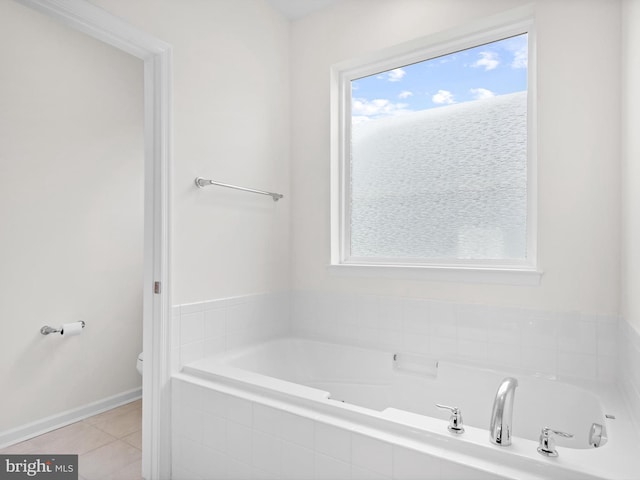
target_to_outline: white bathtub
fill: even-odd
[[[484,478],[480,472],[492,472],[499,478],[562,479],[577,478],[639,479],[638,440],[625,407],[618,401],[618,394],[601,386],[596,389],[549,380],[416,356],[285,337],[216,357],[204,359],[185,366],[178,378],[260,403],[274,405],[283,410],[294,410],[313,419],[342,428],[365,432],[373,438],[478,469],[470,478]],[[519,383],[515,396],[513,426],[513,444],[508,447],[495,446],[489,442],[488,426],[495,393],[502,379],[514,375]],[[546,458],[537,453],[539,431],[545,426],[574,434],[574,439],[557,439],[559,458]],[[447,431],[449,413],[435,408],[435,402],[461,408],[466,431],[459,436]],[[597,449],[589,445],[589,431],[594,422],[604,427],[605,439]],[[440,473],[436,476],[423,478],[461,478]]]

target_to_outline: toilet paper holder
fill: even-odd
[[[54,333],[63,333],[63,327],[60,327],[57,329],[53,327],[46,325],[40,329],[40,333],[43,335],[48,335]],[[80,321],[83,329],[85,327],[85,323],[84,321]]]

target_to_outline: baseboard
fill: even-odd
[[[0,449],[4,448],[76,422],[88,417],[92,416],[139,399],[142,395],[142,388],[139,387],[86,405],[65,411],[0,433]]]

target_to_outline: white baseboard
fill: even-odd
[[[139,399],[142,395],[142,388],[139,387],[86,405],[65,411],[6,431],[0,432],[0,449],[29,439],[76,422],[88,417],[92,416]]]

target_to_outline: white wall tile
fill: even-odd
[[[382,296],[379,299],[379,305],[380,327],[386,329],[400,331],[402,330],[402,299],[398,297]]]
[[[205,446],[222,452],[226,452],[227,421],[221,417],[207,413],[203,413],[201,421],[203,428],[203,434],[202,441]]]
[[[379,334],[380,338],[380,342],[378,348],[386,351],[395,352],[400,351],[403,347],[403,334],[399,331],[392,330],[380,329]]]
[[[211,356],[222,354],[226,351],[226,339],[224,335],[220,337],[210,337],[205,339],[203,343],[204,345],[204,351],[203,353],[205,358]]]
[[[580,315],[572,315],[568,318],[559,319],[558,324],[558,347],[560,352],[590,354],[594,354],[597,350],[597,344],[596,321],[584,321],[580,319]]]
[[[181,346],[180,353],[180,359],[181,365],[189,364],[190,363],[204,358],[204,341],[200,340],[189,344],[185,344]]]
[[[282,447],[282,441],[276,437],[254,430],[252,437],[252,464],[255,468],[275,474],[279,476],[281,469]]]
[[[251,466],[252,452],[252,430],[246,426],[238,424],[234,422],[227,422],[227,436],[226,451],[230,457],[243,463]]]
[[[183,304],[179,306],[180,310],[180,315],[183,316],[193,313],[197,312],[201,312],[204,311],[205,307],[205,302],[195,302],[197,303]]]
[[[617,380],[618,368],[618,356],[611,356],[597,355],[597,379],[599,382],[612,383]]]
[[[591,355],[585,354],[558,352],[558,375],[561,377],[571,377],[592,380],[597,380],[597,359],[596,355]]]
[[[227,475],[228,480],[252,480],[254,477],[253,469],[250,464],[233,459],[229,458],[231,459],[227,459]]]
[[[446,358],[450,359],[451,358],[457,356],[458,349],[457,340],[456,338],[446,337],[442,337],[432,336],[430,339],[430,356],[431,356],[437,359]]]
[[[187,314],[182,314],[180,322],[180,340],[182,345],[184,345],[205,339],[204,338],[204,311]]]
[[[322,423],[316,421],[315,428],[315,448],[318,452],[335,458],[345,462],[350,462],[351,458],[351,434],[346,430]]]
[[[493,473],[486,472],[481,470],[474,469],[467,466],[446,461],[441,461],[441,480],[502,480],[505,478]]]
[[[557,375],[558,367],[558,354],[557,349],[550,349],[522,347],[521,352],[521,361],[523,369],[530,373],[548,375]]]
[[[227,395],[226,416],[228,420],[232,421],[245,426],[251,427],[253,423],[253,407],[252,402],[241,398],[235,397],[231,395]]]
[[[487,343],[482,341],[476,341],[459,338],[458,341],[458,348],[457,352],[459,357],[465,359],[485,361],[487,360]]]
[[[181,345],[180,338],[181,318],[178,314],[177,316],[172,316],[171,322],[171,326],[170,330],[172,338],[171,339],[171,344],[172,348],[177,348]]]
[[[281,415],[280,438],[289,442],[296,443],[306,448],[310,449],[314,448],[314,422],[310,419],[283,411]]]
[[[264,433],[276,436],[280,430],[282,412],[277,409],[257,403],[253,403],[253,428]]]
[[[211,389],[204,389],[205,391],[202,398],[202,410],[206,413],[224,418],[227,416],[227,406],[230,401],[229,398],[230,396],[224,393]]]
[[[392,458],[392,448],[390,444],[364,435],[354,433],[352,436],[352,450],[351,463],[387,477],[391,477],[393,461]]]
[[[307,449],[296,444],[282,441],[282,459],[281,468],[282,478],[293,480],[312,480],[314,477],[314,451],[311,449]]]
[[[487,342],[487,308],[481,305],[471,305],[459,304],[456,309],[457,338],[463,340],[470,340],[478,342]]]
[[[597,349],[598,355],[613,356],[617,355],[618,350],[617,331],[617,325],[614,323],[598,321],[597,326]]]
[[[202,443],[204,430],[203,425],[203,413],[198,410],[185,408],[181,408],[179,412],[175,412],[176,420],[174,423],[173,421],[175,434],[181,437],[197,443]]]
[[[404,298],[402,304],[402,328],[405,333],[409,332],[426,335],[430,335],[429,306],[429,302],[425,300]]]
[[[436,337],[444,337],[457,339],[457,323],[455,318],[451,319],[437,316],[431,318],[430,322],[431,334]]]
[[[205,318],[204,324],[205,328],[204,332],[205,338],[225,336],[226,330],[226,310],[223,308],[207,309],[204,314]]]
[[[242,302],[229,306],[226,310],[226,331],[227,335],[245,330],[248,328],[251,317],[251,308],[249,302]]]
[[[174,380],[172,384],[177,390],[178,400],[185,409],[192,410],[202,411],[203,407],[203,400],[206,394],[208,393],[206,389],[200,386],[191,383],[178,380]]]
[[[391,480],[391,477],[383,475],[379,473],[373,472],[365,468],[351,464],[351,480]]]
[[[228,457],[223,453],[209,448],[205,445],[203,448],[203,462],[200,462],[198,466],[198,472],[203,480],[224,480],[229,479],[227,465],[228,467]]]
[[[517,346],[519,349],[521,342],[523,317],[519,309],[509,308],[496,308],[492,310],[492,314],[487,320],[488,343],[498,343]]]
[[[522,343],[523,347],[530,348],[557,349],[557,336],[558,322],[556,318],[544,312],[527,311],[523,310],[524,314],[522,329]]]
[[[422,355],[428,355],[430,351],[430,336],[417,333],[408,332],[404,331],[402,337],[402,351],[404,352],[421,354]]]
[[[506,367],[512,369],[519,369],[522,365],[521,356],[522,350],[519,344],[509,344],[489,343],[487,346],[487,361],[492,364]]]
[[[182,466],[184,470],[193,472],[196,478],[202,478],[200,474],[202,469],[201,466],[204,461],[204,449],[201,443],[185,438],[180,438],[177,444],[177,448],[174,454],[178,456],[175,460],[176,464]]]
[[[379,329],[380,327],[380,316],[379,297],[372,295],[357,295],[357,306],[359,313],[359,326],[366,328]]]
[[[393,476],[394,480],[440,480],[440,459],[426,454],[405,448],[393,446]]]
[[[314,458],[315,476],[315,480],[347,480],[351,478],[351,464],[346,462],[341,461],[331,457],[316,453]]]
[[[181,347],[176,347],[178,348],[173,348],[171,351],[171,373],[177,373],[180,371],[181,365]]]
[[[282,480],[282,476],[280,474],[276,474],[253,467],[252,470],[252,480]]]

